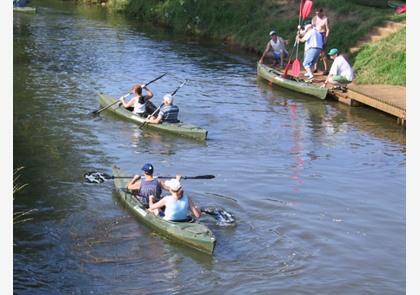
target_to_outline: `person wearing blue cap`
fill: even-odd
[[[333,64],[332,64],[328,75],[322,87],[326,87],[328,83],[332,84],[334,89],[339,89],[345,92],[347,84],[351,83],[354,78],[354,73],[352,68],[350,64],[339,52],[338,48],[333,48],[328,52],[328,56],[333,60]]]
[[[144,176],[136,175],[131,180],[126,187],[130,190],[134,190],[138,191],[136,196],[139,201],[143,204],[147,206],[149,202],[149,196],[154,196],[154,201],[159,201],[161,198],[162,189],[169,191],[169,189],[162,180],[153,177],[154,168],[152,164],[147,163],[143,165],[142,169],[144,172]]]
[[[314,66],[318,59],[323,47],[323,41],[322,36],[318,30],[311,24],[311,21],[306,21],[305,24],[304,29],[300,31],[296,38],[296,42],[305,42],[305,50],[304,55],[303,66],[306,72],[305,75],[309,80],[313,79],[313,75],[312,70]]]
[[[276,31],[272,31],[268,34],[271,38],[271,39],[267,44],[262,56],[261,57],[259,61],[259,63],[263,63],[263,60],[267,53],[271,50],[274,59],[274,63],[272,65],[273,67],[277,65],[280,65],[280,67],[284,67],[284,59],[288,57],[288,52],[286,49],[285,45],[287,44],[287,40],[285,40],[279,36],[277,35]]]

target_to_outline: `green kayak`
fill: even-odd
[[[107,110],[136,123],[137,123],[147,129],[167,132],[191,138],[202,141],[206,140],[208,131],[204,129],[193,125],[180,122],[181,123],[172,123],[150,124],[148,123],[143,125],[145,119],[127,110],[123,107],[116,104],[108,109]],[[102,93],[98,93],[100,105],[104,107],[108,106],[117,100],[113,97]]]
[[[30,13],[36,13],[36,8],[32,7],[13,7],[13,11],[15,12]]]
[[[127,192],[126,187],[129,180],[126,178],[114,178],[114,182],[120,198],[132,211],[138,219],[154,230],[175,241],[209,254],[212,254],[216,243],[216,238],[208,227],[194,220],[187,222],[177,222],[167,221],[155,215],[147,210],[131,193]],[[121,169],[114,165],[112,169],[114,176],[128,176]]]
[[[300,82],[285,78],[284,78],[282,73],[264,64],[258,63],[257,68],[257,75],[267,80],[272,83],[284,88],[285,88],[301,93],[313,96],[321,99],[325,99],[328,92],[328,88],[322,88],[316,85],[303,82]]]

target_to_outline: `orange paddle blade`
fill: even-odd
[[[313,3],[311,0],[306,0],[303,6],[302,11],[302,15],[303,19],[307,18],[309,15],[312,9]]]
[[[297,59],[296,58],[293,62],[292,67],[292,71],[291,75],[295,77],[298,77],[300,74],[301,68],[300,61]]]

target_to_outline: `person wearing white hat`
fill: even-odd
[[[157,117],[153,118],[152,116],[148,116],[146,120],[146,122],[154,124],[159,124],[163,122],[174,123],[175,123],[179,122],[178,117],[179,110],[178,106],[174,105],[173,104],[173,96],[170,94],[166,94],[163,98],[163,105],[160,109]]]
[[[168,187],[171,194],[162,198],[159,202],[154,203],[154,197],[149,195],[149,210],[153,212],[156,215],[161,215],[159,209],[165,207],[163,219],[171,221],[185,221],[189,219],[188,208],[193,214],[196,218],[200,218],[201,214],[200,210],[194,203],[191,197],[185,195],[183,190],[180,181],[181,176],[177,175],[176,179],[166,180],[164,185]]]
[[[261,57],[259,61],[259,63],[263,63],[263,60],[267,53],[271,50],[274,59],[274,63],[272,65],[273,67],[279,64],[282,68],[284,65],[284,60],[288,55],[288,50],[287,52],[285,45],[288,43],[285,40],[277,35],[276,31],[272,31],[268,34],[271,38],[271,39],[267,44],[262,56]]]

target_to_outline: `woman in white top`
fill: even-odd
[[[188,220],[188,211],[190,210],[196,218],[200,218],[201,214],[200,209],[196,206],[191,198],[185,195],[181,184],[179,180],[181,177],[177,175],[176,179],[172,179],[165,182],[165,186],[169,188],[171,195],[166,196],[156,203],[154,203],[154,197],[149,195],[149,210],[155,213],[155,215],[159,215],[159,209],[165,206],[163,219],[171,221],[184,221]]]
[[[325,50],[327,45],[327,41],[330,31],[329,27],[328,18],[325,14],[324,15],[323,8],[318,8],[315,13],[316,14],[312,19],[312,25],[321,33],[323,40],[323,48],[319,58],[323,60],[322,61],[324,66],[324,70],[323,74],[325,75],[328,74],[327,68],[327,58],[325,55]],[[314,67],[314,72],[317,72],[317,62]]]
[[[131,91],[135,96],[127,102],[125,102],[124,97],[120,97],[120,100],[123,106],[127,109],[138,115],[146,118],[149,112],[146,108],[150,105],[152,105],[152,108],[157,108],[149,101],[153,96],[153,94],[151,90],[147,88],[148,87],[144,85],[140,85],[136,84],[137,85],[134,85]],[[143,96],[142,93],[142,89],[146,90],[147,95]]]

